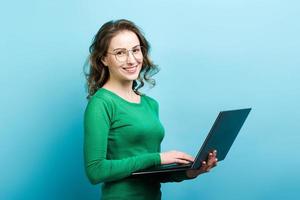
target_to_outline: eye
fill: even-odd
[[[118,56],[122,56],[126,55],[126,51],[120,50],[122,51],[117,51],[116,54]]]
[[[132,50],[134,54],[135,53],[138,53],[142,50],[140,48],[136,48]]]

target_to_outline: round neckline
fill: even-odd
[[[102,90],[116,97],[123,102],[124,102],[131,105],[138,106],[142,105],[143,97],[142,99],[143,95],[139,95],[140,97],[140,102],[136,103],[135,102],[131,102],[125,99],[114,92],[105,88],[100,88],[100,90]]]

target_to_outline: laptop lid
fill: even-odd
[[[217,150],[217,155],[218,161],[224,160],[227,154],[239,132],[245,121],[248,115],[252,108],[247,108],[245,109],[231,110],[225,111],[221,111],[215,121],[201,148],[196,157],[192,167],[194,169],[200,168],[203,161],[207,160],[208,153],[214,150]]]

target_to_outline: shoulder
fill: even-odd
[[[105,101],[109,101],[111,99],[111,95],[109,93],[108,94],[106,90],[100,88],[100,90],[99,88],[91,98],[92,99],[101,99]]]
[[[147,95],[144,94],[142,95],[145,101],[149,104],[151,104],[149,105],[155,109],[158,109],[159,105],[158,101],[152,97],[151,97]]]
[[[92,95],[88,101],[88,106],[94,104],[100,103],[101,104],[106,104],[104,103],[108,100],[108,96],[104,93],[99,90],[93,95]]]
[[[154,104],[158,104],[158,101],[152,97],[149,96],[145,94],[142,94],[142,95],[145,100]]]
[[[99,89],[94,95],[90,97],[87,104],[86,111],[89,110],[95,110],[93,109],[102,110],[107,110],[105,111],[112,110],[113,108],[112,99],[110,95],[103,91],[104,90]]]

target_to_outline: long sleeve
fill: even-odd
[[[114,181],[130,176],[132,172],[143,169],[148,167],[155,166],[160,164],[160,157],[159,153],[150,153],[129,157],[123,159],[111,160],[107,159],[107,155],[108,135],[110,130],[113,111],[110,106],[106,102],[99,98],[92,98],[88,104],[85,112],[84,121],[84,149],[85,167],[86,173],[88,177],[92,184],[96,184],[102,182]]]

